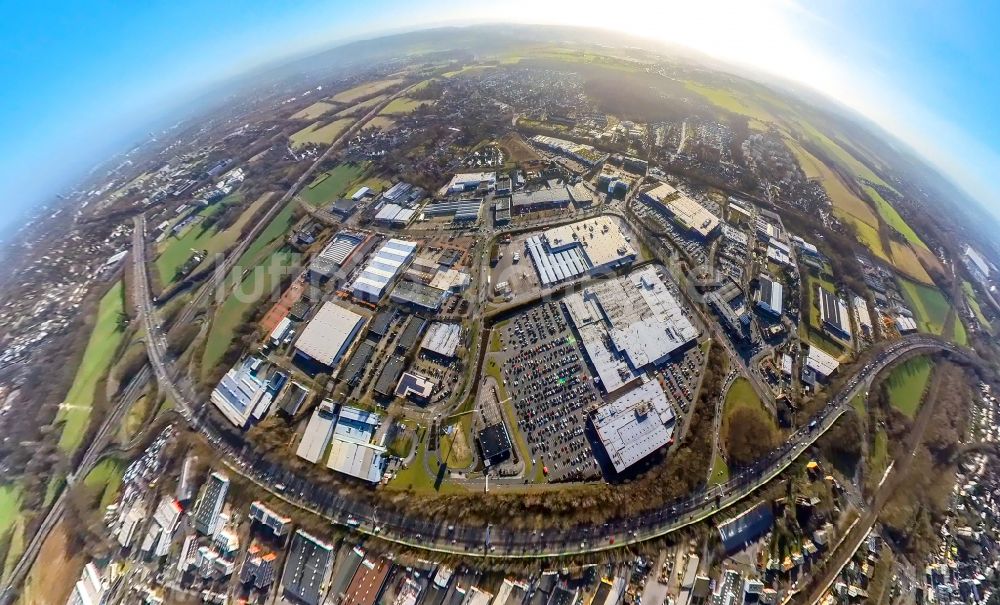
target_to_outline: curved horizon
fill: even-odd
[[[58,19],[49,18],[44,6],[21,7],[0,29],[9,59],[0,71],[13,86],[0,104],[0,151],[5,159],[0,170],[0,188],[7,222],[63,191],[92,167],[130,146],[138,133],[177,108],[178,100],[206,93],[225,80],[253,74],[259,67],[330,50],[350,40],[423,30],[442,25],[505,24],[491,18],[486,4],[440,0],[414,5],[388,0],[361,7],[340,2],[300,4],[293,10],[259,4],[256,10],[235,11],[235,3],[219,2],[199,20],[187,19],[194,6],[184,3],[140,9],[85,6],[66,8]],[[600,4],[556,1],[538,7],[519,0],[506,9],[518,25],[561,25],[610,29],[655,42],[687,48],[737,68],[767,74],[810,88],[855,111],[907,145],[995,216],[1000,217],[1000,186],[991,179],[1000,170],[1000,121],[989,107],[1000,78],[992,59],[1000,42],[990,39],[991,19],[978,16],[976,6],[914,8],[896,1],[875,7],[858,3],[771,1],[752,5],[724,0],[693,4],[626,1],[615,6],[624,23],[594,23]],[[865,19],[856,18],[863,7]]]

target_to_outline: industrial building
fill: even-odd
[[[599,407],[591,417],[595,430],[605,449],[617,473],[622,472],[669,443],[672,437],[675,414],[662,389],[656,379],[652,379],[628,391],[615,401]]]
[[[783,285],[762,274],[759,280],[759,288],[757,296],[757,308],[766,313],[775,317],[780,317],[783,312]]]
[[[559,184],[532,191],[523,191],[515,192],[511,197],[511,212],[515,215],[521,215],[526,213],[567,207],[570,203],[571,197],[568,188],[564,185]]]
[[[295,454],[311,463],[316,463],[325,451],[332,435],[336,420],[333,401],[325,400],[313,413],[307,425]]]
[[[453,216],[453,222],[473,222],[479,219],[483,202],[483,198],[476,199],[454,200],[436,202],[428,204],[423,208],[422,212],[425,217]]]
[[[428,285],[431,287],[447,292],[461,292],[468,288],[471,282],[471,278],[468,273],[451,268],[444,270],[438,270]]]
[[[402,228],[409,224],[416,215],[416,210],[393,203],[384,204],[374,217],[374,222],[391,227]]]
[[[337,200],[328,208],[328,212],[344,220],[348,218],[354,213],[357,208],[357,201],[349,198],[342,198]]]
[[[531,236],[526,242],[526,247],[537,272],[542,286],[547,287],[590,273],[601,273],[632,263],[638,254],[613,217],[600,216],[594,218],[549,229],[539,236]]]
[[[309,266],[309,273],[318,280],[326,280],[333,276],[347,261],[351,256],[361,245],[367,237],[363,234],[347,231],[341,231],[335,235],[319,254],[312,259]]]
[[[252,418],[258,420],[262,418],[269,408],[274,398],[286,381],[287,375],[276,371],[269,380],[263,375],[265,365],[262,359],[250,355],[226,372],[211,394],[210,400],[233,425],[239,428],[246,428]]]
[[[475,172],[473,173],[459,173],[454,175],[447,186],[447,191],[452,194],[470,191],[475,191],[482,188],[488,191],[494,189],[496,185],[496,172]]]
[[[429,378],[413,372],[404,372],[401,377],[395,392],[396,397],[409,399],[418,403],[425,404],[429,402],[435,386],[435,382]]]
[[[543,148],[553,152],[558,153],[583,164],[589,167],[596,166],[607,159],[608,154],[597,151],[594,147],[588,145],[544,135],[537,135],[531,138],[533,143]]]
[[[285,596],[290,597],[296,602],[306,605],[319,605],[322,600],[322,588],[330,573],[334,558],[334,547],[302,530],[297,530],[293,536],[287,562],[284,569],[281,582]]]
[[[791,266],[792,264],[790,247],[786,243],[774,238],[770,238],[768,242],[767,250],[766,254],[768,259],[783,266]]]
[[[412,316],[400,335],[397,341],[397,351],[401,354],[405,354],[417,347],[427,321],[419,317]]]
[[[222,511],[230,482],[227,476],[218,472],[212,472],[209,477],[201,497],[195,507],[193,514],[193,525],[199,533],[210,536],[215,533],[220,515]]]
[[[916,322],[912,317],[908,317],[904,315],[897,315],[894,322],[898,331],[902,335],[912,333],[917,331],[917,326]]]
[[[802,381],[807,384],[814,385],[819,381],[824,381],[838,369],[839,365],[838,360],[815,345],[810,344],[805,361],[802,366]]]
[[[283,516],[272,510],[263,503],[259,501],[253,501],[250,506],[249,514],[249,518],[263,525],[269,529],[273,535],[279,537],[287,534],[291,527],[292,522],[291,518]]]
[[[849,313],[845,302],[831,292],[817,285],[816,290],[821,322],[825,329],[841,339],[847,340],[851,339],[851,329]]]
[[[512,217],[512,199],[510,195],[497,199],[494,206],[494,222],[498,225],[504,225],[510,222]]]
[[[394,354],[385,364],[379,377],[374,387],[374,393],[382,397],[392,397],[399,379],[405,367],[405,359]]]
[[[853,302],[853,306],[858,327],[863,337],[870,340],[874,337],[874,326],[869,311],[867,301],[860,296],[855,295]]]
[[[741,549],[748,543],[755,541],[772,529],[774,522],[774,515],[769,500],[760,503],[730,520],[720,524],[718,528],[721,542],[726,553],[731,553]]]
[[[642,199],[653,207],[673,218],[680,226],[703,239],[708,238],[720,224],[720,219],[696,201],[682,194],[669,184],[661,183],[660,185],[642,194]]]
[[[369,363],[373,357],[375,352],[375,345],[367,339],[359,344],[349,361],[340,373],[339,378],[351,386],[357,385],[360,381]]]
[[[443,358],[449,359],[454,358],[458,347],[461,341],[461,325],[457,323],[436,322],[431,324],[421,343],[421,349]]]
[[[404,307],[422,311],[433,312],[438,311],[447,296],[447,292],[424,284],[410,281],[402,281],[395,286],[390,295],[390,300]]]
[[[484,463],[488,467],[492,465],[498,464],[509,458],[511,454],[511,444],[508,432],[503,422],[498,422],[488,426],[479,433],[478,440]]]
[[[573,326],[579,334],[589,361],[606,392],[611,393],[638,379],[648,367],[661,365],[696,341],[698,331],[688,317],[688,312],[663,282],[654,267],[645,267],[626,276],[600,282],[567,296],[563,302]]]
[[[746,302],[744,294],[739,285],[730,279],[727,279],[720,288],[710,293],[705,297],[711,307],[720,317],[731,334],[740,340],[751,340],[753,336],[750,328],[752,319],[746,307]]]
[[[341,473],[377,484],[381,479],[387,461],[385,448],[371,443],[381,418],[378,414],[349,406],[342,406],[339,413],[333,435],[327,467]]]
[[[402,268],[414,255],[417,244],[413,242],[397,239],[389,239],[368,261],[351,286],[352,295],[360,299],[371,301],[378,301],[384,294],[392,280],[401,272]]]
[[[331,368],[337,365],[349,348],[366,321],[365,317],[328,300],[319,310],[301,334],[295,344],[296,356],[303,356],[307,359]]]

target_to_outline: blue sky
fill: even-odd
[[[128,3],[82,0],[72,3],[8,3],[0,28],[0,194],[0,225],[66,183],[68,178],[106,158],[130,139],[122,138],[211,83],[281,57],[348,38],[429,25],[517,19],[521,21],[612,27],[615,22],[629,27],[629,33],[690,46],[709,54],[800,81],[864,113],[919,151],[1000,216],[1000,187],[992,178],[1000,172],[1000,115],[995,108],[1000,97],[1000,38],[993,33],[1000,22],[1000,4],[890,0],[872,3],[855,0],[764,0],[752,3],[739,0],[662,1],[619,0],[610,19],[607,4],[587,0],[509,1],[499,13],[496,4],[477,0],[416,2],[381,0],[358,2],[299,0],[295,2],[159,1]]]

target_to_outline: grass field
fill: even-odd
[[[123,461],[115,458],[106,458],[96,465],[84,479],[84,484],[88,487],[97,491],[100,495],[98,506],[102,511],[117,499],[126,465]]]
[[[748,409],[752,411],[766,424],[772,427],[775,432],[780,431],[774,418],[765,408],[749,382],[744,378],[738,378],[733,383],[726,395],[723,411],[723,416],[720,431],[721,443],[726,443],[730,430],[730,419],[737,410]]]
[[[379,93],[399,84],[404,80],[400,79],[386,79],[366,83],[341,92],[332,97],[332,100],[338,103],[353,103],[361,98]]]
[[[244,316],[263,298],[269,295],[279,284],[283,276],[289,274],[289,267],[293,266],[296,256],[288,252],[279,251],[272,253],[260,266],[255,267],[217,310],[213,319],[202,361],[202,373],[207,374],[219,363],[233,339],[235,331],[244,320]]]
[[[385,100],[389,95],[379,95],[349,106],[333,115],[338,118],[352,116],[360,114],[369,110]]]
[[[154,263],[161,284],[168,285],[174,282],[176,273],[188,260],[195,250],[206,251],[209,256],[222,251],[233,243],[238,236],[244,221],[250,217],[263,200],[259,198],[232,227],[220,232],[213,227],[205,228],[198,222],[187,229],[178,237],[170,236],[163,240],[158,247],[160,252]],[[216,203],[203,208],[197,213],[203,220],[220,212],[227,205],[242,203],[244,196],[239,192],[234,192]]]
[[[427,452],[424,436],[426,429],[419,429],[417,452],[407,468],[400,470],[392,480],[387,484],[387,488],[402,491],[411,490],[416,493],[431,494],[449,494],[462,493],[466,490],[453,482],[444,481],[439,485],[440,489],[436,489],[436,477],[429,475],[426,470],[427,465],[432,469],[437,469],[437,456]]]
[[[918,410],[933,367],[931,360],[926,357],[916,357],[905,362],[894,368],[886,378],[890,404],[908,417],[913,418]]]
[[[879,214],[886,223],[901,233],[908,243],[927,249],[926,245],[906,222],[896,209],[878,193],[879,192],[869,185],[864,185],[863,188],[867,195],[875,202]]]
[[[292,115],[289,119],[298,120],[314,120],[321,117],[336,107],[334,104],[324,101],[319,101],[307,107]]]
[[[960,317],[956,316],[953,327],[953,333],[948,337],[957,344],[964,346],[968,346],[969,342],[967,333],[963,322]]]
[[[24,551],[25,543],[25,519],[22,517],[18,517],[15,522],[10,535],[10,540],[5,561],[2,562],[2,571],[0,571],[0,580],[6,581]]]
[[[318,176],[315,180],[302,191],[301,197],[313,206],[320,206],[328,204],[345,195],[350,184],[362,176],[366,168],[364,164],[347,163],[339,165],[335,168]]]
[[[379,115],[374,117],[366,123],[366,127],[370,127],[385,131],[392,129],[396,122],[391,118],[383,115]]]
[[[916,254],[909,244],[901,243],[894,240],[890,241],[893,265],[903,273],[924,284],[932,285],[933,281],[919,260]]]
[[[869,454],[869,458],[867,483],[870,489],[875,487],[881,479],[889,463],[888,438],[884,429],[879,429],[875,434],[872,446]]]
[[[308,144],[325,145],[330,144],[353,124],[354,120],[351,118],[343,118],[335,120],[324,125],[320,122],[316,122],[298,131],[290,136],[290,142],[293,148],[298,148]]]
[[[280,238],[284,237],[294,222],[293,214],[295,207],[295,203],[288,203],[282,208],[248,248],[237,262],[236,269],[243,268],[251,268],[260,263],[260,258],[267,247]]]
[[[428,105],[433,104],[433,101],[412,99],[405,97],[401,97],[393,100],[380,112],[380,115],[401,115],[409,113],[424,105]]]
[[[119,316],[124,310],[124,285],[119,281],[108,291],[100,301],[95,324],[72,385],[65,398],[66,407],[60,408],[56,419],[66,421],[58,444],[63,452],[73,453],[80,444],[88,425],[97,386],[110,367],[115,353],[124,333],[119,327]]]
[[[706,85],[702,83],[689,80],[683,83],[687,89],[700,95],[714,105],[730,112],[748,117],[762,123],[779,123],[777,119],[766,106],[760,103],[751,96],[744,96],[725,88]]]
[[[935,287],[921,284],[905,279],[900,278],[898,282],[902,291],[908,307],[913,311],[919,330],[941,336],[950,306],[940,290]]]
[[[727,464],[721,453],[715,452],[713,459],[711,477],[709,481],[709,486],[722,484],[728,481],[730,477],[730,472]]]
[[[13,529],[20,518],[21,514],[21,507],[22,489],[19,483],[5,483],[0,486],[0,538]]]
[[[976,318],[987,332],[992,334],[992,330],[990,324],[982,310],[982,308],[976,296],[973,284],[969,281],[963,280],[962,287],[965,297]]]

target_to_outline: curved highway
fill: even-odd
[[[875,375],[907,354],[947,350],[963,355],[961,348],[932,336],[914,335],[892,342],[867,363],[817,415],[809,425],[797,431],[773,454],[732,477],[728,482],[632,518],[615,520],[600,526],[587,525],[534,531],[509,527],[469,526],[379,510],[368,503],[355,500],[333,489],[316,485],[286,468],[257,456],[250,448],[228,442],[197,411],[202,407],[185,378],[175,378],[151,300],[144,256],[144,219],[137,218],[133,244],[133,268],[139,315],[146,328],[149,359],[161,388],[173,398],[177,411],[219,451],[220,459],[229,469],[290,504],[328,519],[331,523],[407,547],[446,554],[513,559],[568,556],[604,551],[659,537],[704,520],[748,496],[782,472],[836,422],[859,392],[866,391]]]

